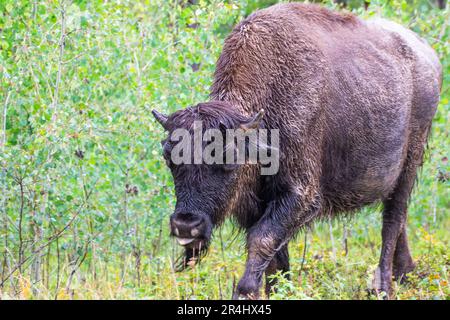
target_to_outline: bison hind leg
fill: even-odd
[[[393,275],[398,280],[402,280],[406,274],[414,269],[415,265],[411,256],[407,240],[406,222],[407,220],[407,207],[411,192],[417,175],[417,171],[422,164],[424,151],[430,127],[428,127],[420,132],[414,132],[410,137],[410,142],[407,154],[402,171],[398,179],[396,186],[391,194],[384,202],[382,233],[382,246],[379,264],[379,270],[378,293],[382,291],[386,293],[386,297],[389,298],[391,294],[391,284]]]
[[[279,250],[276,253],[269,264],[265,272],[265,292],[267,297],[269,297],[271,293],[276,292],[276,286],[278,282],[277,278],[273,276],[279,271],[282,271],[284,277],[289,280],[290,278],[289,272],[290,268],[289,264],[289,260],[288,243]]]
[[[411,256],[407,238],[407,233],[406,226],[404,226],[402,231],[398,238],[394,255],[393,264],[393,276],[396,281],[400,281],[402,284],[406,279],[406,274],[414,270],[415,264]]]

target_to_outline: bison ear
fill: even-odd
[[[167,124],[168,116],[161,113],[156,110],[152,110],[152,113],[156,120],[161,124],[164,129],[167,129],[166,124]]]
[[[240,125],[240,128],[244,130],[245,131],[251,129],[256,129],[258,128],[263,117],[265,113],[264,109],[262,109],[254,115],[251,119],[251,120],[247,122]]]

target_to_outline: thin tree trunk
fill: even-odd
[[[59,50],[58,65],[57,76],[54,90],[53,99],[51,106],[52,116],[52,121],[54,125],[57,118],[57,110],[59,95],[59,91],[61,79],[63,60],[64,50],[65,46],[66,28],[66,21],[64,1],[62,1],[60,7],[60,16],[61,20],[60,23],[60,31]]]
[[[20,196],[20,205],[19,216],[18,233],[19,239],[18,258],[18,262],[21,267],[19,267],[19,272],[22,273],[23,250],[23,220],[24,200],[24,193],[23,182],[22,178],[19,178]]]
[[[3,222],[4,236],[5,241],[4,244],[5,246],[3,256],[2,268],[1,277],[2,283],[4,283],[6,272],[6,270],[10,271],[10,267],[9,262],[7,249],[9,244],[8,242],[9,234],[9,230],[7,210],[7,197],[6,174],[6,162],[2,161],[1,179],[2,195],[2,206],[1,204]],[[7,113],[9,101],[12,92],[8,92],[4,105],[3,112],[2,127],[1,150],[2,155],[4,155],[6,146],[7,138],[6,131]]]
[[[343,243],[344,253],[346,257],[348,254],[348,230],[346,225],[344,221],[343,232],[343,238],[342,245]]]

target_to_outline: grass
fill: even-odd
[[[242,274],[246,254],[243,236],[228,222],[215,233],[209,254],[197,267],[177,274],[171,266],[182,250],[168,236],[168,218],[174,207],[173,184],[161,156],[159,141],[165,136],[148,111],[153,108],[170,112],[207,99],[215,63],[225,37],[233,25],[250,12],[274,1],[200,1],[195,5],[181,5],[175,1],[124,1],[118,2],[86,1],[42,1],[38,2],[5,0],[0,4],[1,140],[0,265],[0,299],[213,299],[230,298],[233,286]],[[438,53],[444,68],[444,84],[424,167],[421,172],[409,206],[409,240],[417,268],[408,278],[407,284],[395,284],[395,298],[400,299],[449,299],[450,237],[449,171],[448,156],[449,144],[449,11],[432,8],[428,1],[374,1],[366,13],[361,7],[352,9],[364,18],[380,15],[408,26],[429,41]],[[381,208],[367,208],[350,218],[317,222],[311,230],[300,234],[290,244],[292,282],[281,279],[278,291],[272,299],[377,299],[368,293],[373,272],[377,265],[381,242]]]

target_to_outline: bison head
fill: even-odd
[[[162,114],[154,110],[153,115],[168,133],[168,137],[162,141],[163,155],[167,165],[172,173],[177,201],[174,213],[170,216],[170,226],[171,234],[185,249],[185,254],[179,266],[179,270],[184,269],[188,264],[196,262],[207,250],[211,237],[213,227],[219,225],[223,220],[229,208],[235,193],[241,169],[246,162],[240,164],[232,163],[226,158],[226,154],[232,154],[233,160],[237,160],[238,150],[233,142],[231,149],[229,143],[215,144],[216,149],[211,149],[211,144],[222,138],[225,143],[228,132],[239,128],[244,130],[260,128],[263,111],[252,117],[246,117],[241,114],[229,103],[217,101],[213,101],[178,111],[168,116]],[[214,161],[209,160],[203,157],[208,148]],[[217,134],[205,139],[206,131],[213,131]],[[200,124],[200,128],[196,128],[196,124]]]

